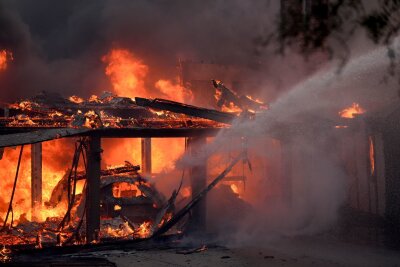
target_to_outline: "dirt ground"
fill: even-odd
[[[261,247],[252,247],[248,246],[232,248],[216,247],[210,247],[203,251],[189,254],[181,254],[189,251],[180,249],[151,250],[141,251],[115,251],[101,252],[98,256],[106,257],[108,261],[115,263],[117,267],[140,266],[144,267],[151,266],[262,266],[352,266],[358,266],[362,267],[375,266],[400,266],[400,252],[379,248],[349,244],[337,242],[302,238],[304,239],[290,239],[272,243],[270,245]]]
[[[289,238],[263,244],[250,246],[243,245],[234,247],[224,247],[215,243],[206,245],[192,239],[188,243],[182,240],[166,243],[156,243],[142,246],[140,251],[136,246],[136,250],[120,245],[117,250],[110,250],[102,251],[94,250],[71,254],[65,254],[46,258],[41,254],[34,257],[27,258],[27,261],[11,262],[10,266],[50,267],[79,266],[125,267],[138,266],[144,267],[153,266],[229,266],[233,267],[246,266],[250,267],[257,266],[280,266],[295,267],[322,266],[326,267],[341,266],[357,266],[361,267],[378,266],[400,267],[400,252],[379,247],[349,244],[335,240],[312,237],[302,238]]]

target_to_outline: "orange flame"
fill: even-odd
[[[169,80],[165,80],[161,79],[162,80],[158,80],[155,84],[155,87],[160,90],[161,93],[165,95],[168,99],[180,102],[184,102],[191,101],[193,97],[193,95],[191,91],[178,84],[174,84],[173,82]]]
[[[64,174],[68,167],[68,163],[63,164],[72,158],[73,149],[72,145],[68,143],[68,140],[62,139],[43,143],[42,195],[43,203],[49,201],[52,191]],[[13,202],[14,222],[16,226],[20,220],[22,221],[31,218],[32,213],[31,202],[31,159],[30,161],[31,151],[30,146],[26,146],[23,153],[18,180]],[[2,171],[0,175],[0,185],[3,189],[5,193],[0,195],[0,217],[4,219],[10,199],[13,184],[14,180],[19,151],[19,149],[6,148],[3,157],[0,161],[0,167]],[[38,208],[39,212],[35,212],[37,221],[44,221],[50,217],[60,217],[64,215],[66,208],[66,204],[62,203],[53,209],[44,205]],[[64,151],[62,156],[59,151]]]
[[[141,60],[137,58],[129,51],[125,49],[112,49],[108,54],[102,57],[103,62],[107,63],[107,66],[105,70],[105,74],[110,78],[115,93],[119,95],[133,98],[138,96],[146,97],[148,95],[144,85],[144,79],[147,75],[148,71],[148,66],[144,64]]]
[[[81,98],[77,96],[73,95],[74,96],[69,97],[69,100],[74,103],[79,104],[84,102],[85,101]]]
[[[236,105],[232,102],[228,102],[230,103],[228,105],[224,104],[221,107],[221,111],[226,112],[234,113],[238,113],[242,112],[242,109]],[[221,91],[217,90],[215,90],[214,98],[218,101],[222,96],[222,95]]]
[[[113,237],[119,237],[126,238],[132,235],[134,232],[130,226],[129,226],[128,222],[123,222],[118,228],[114,228],[111,226],[109,224],[105,230],[107,235]],[[103,231],[102,232],[103,234]]]
[[[0,71],[3,71],[7,69],[8,63],[8,62],[13,60],[13,56],[12,52],[8,51],[4,49],[2,50],[0,50]]]
[[[182,188],[182,190],[180,192],[181,196],[184,198],[189,198],[191,195],[191,188],[189,186]]]
[[[137,235],[142,238],[146,238],[150,236],[151,234],[151,227],[152,225],[150,221],[146,222],[144,222],[137,228],[135,232],[136,234]]]
[[[366,112],[366,110],[361,107],[358,103],[353,103],[351,106],[346,108],[339,112],[339,115],[343,118],[355,118],[356,116],[357,115],[362,114]]]
[[[149,67],[140,59],[127,49],[111,49],[109,53],[102,57],[102,61],[107,64],[105,71],[105,74],[109,77],[115,94],[121,96],[133,98],[137,96],[144,97],[165,97],[171,100],[180,102],[184,102],[192,100],[192,92],[175,81],[166,79],[159,79],[154,85],[157,90],[151,91],[145,87],[145,81],[149,72]],[[96,101],[98,99],[92,99],[92,101]]]
[[[239,194],[239,189],[237,185],[235,184],[231,184],[230,187],[233,193],[237,194],[238,196]]]

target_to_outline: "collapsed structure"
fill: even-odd
[[[182,184],[168,197],[160,193],[151,181],[152,166],[151,151],[153,137],[186,137],[186,151],[195,158],[206,143],[206,138],[214,136],[221,131],[230,132],[230,125],[233,120],[252,120],[256,116],[253,110],[266,110],[268,106],[247,96],[239,96],[219,81],[212,80],[216,93],[217,106],[227,111],[238,110],[241,114],[198,107],[164,99],[134,98],[119,97],[107,92],[99,97],[93,96],[87,101],[75,96],[65,99],[55,94],[43,93],[28,101],[22,101],[2,108],[0,122],[0,148],[22,146],[10,201],[0,236],[3,245],[13,245],[13,250],[72,245],[101,245],[111,241],[120,240],[136,241],[160,236],[166,233],[178,234],[187,229],[194,231],[204,231],[206,222],[206,194],[220,182],[240,160],[248,161],[246,151],[237,154],[221,173],[207,186],[207,157],[196,158],[196,164],[190,167],[191,198],[186,205],[176,208]],[[302,116],[310,121],[299,120],[284,123],[272,120],[268,133],[261,133],[279,140],[278,150],[281,156],[275,160],[276,166],[268,170],[276,176],[275,193],[292,205],[303,205],[302,191],[307,185],[307,179],[320,174],[314,161],[318,158],[318,151],[311,148],[304,151],[304,144],[323,145],[322,149],[328,152],[327,146],[334,144],[336,148],[335,154],[348,175],[350,187],[344,207],[345,223],[349,223],[344,229],[361,231],[364,227],[378,231],[386,221],[382,218],[392,210],[392,219],[397,220],[393,198],[395,189],[387,186],[394,182],[390,175],[398,169],[392,166],[389,142],[382,142],[386,138],[394,138],[395,127],[391,121],[372,128],[374,121],[363,116],[366,110],[355,102],[349,107],[334,113],[337,119],[329,121],[314,120],[312,115]],[[54,188],[48,202],[42,204],[42,142],[66,137],[77,138],[72,165]],[[13,227],[13,196],[17,180],[23,145],[32,145],[31,156],[31,193],[32,219],[20,216],[17,227]],[[125,161],[124,165],[101,169],[102,138],[141,138],[141,167]],[[62,216],[50,216],[40,223],[34,220],[40,206],[51,207],[62,207]],[[368,217],[366,225],[357,225],[355,218]],[[318,137],[322,133],[328,141],[318,144]],[[77,186],[81,180],[85,182],[78,193]],[[231,178],[244,180],[243,176]],[[268,111],[257,116],[265,116]]]
[[[242,152],[208,187],[206,179],[207,168],[205,157],[189,170],[190,177],[192,200],[179,211],[175,211],[175,203],[182,185],[168,198],[158,191],[154,185],[147,179],[151,174],[151,137],[185,137],[189,153],[195,156],[206,142],[206,138],[215,135],[221,130],[226,130],[237,115],[230,113],[188,105],[163,99],[132,98],[120,97],[105,92],[101,97],[93,96],[87,101],[75,96],[66,99],[56,94],[43,93],[31,99],[6,106],[0,110],[0,140],[1,156],[6,147],[21,146],[14,184],[9,205],[0,235],[1,244],[11,246],[17,250],[42,247],[87,244],[96,244],[102,241],[111,241],[116,239],[131,240],[138,240],[161,235],[175,227],[173,233],[180,233],[185,229],[185,223],[180,220],[191,211],[190,230],[195,231],[205,230],[205,194],[225,177],[236,163],[245,156]],[[48,202],[42,203],[42,142],[67,137],[77,138],[71,166],[53,189]],[[134,165],[128,162],[122,165],[101,170],[101,138],[138,138],[142,138],[142,166]],[[14,226],[13,201],[24,145],[31,145],[31,219],[23,215]],[[64,212],[62,217],[48,217],[42,222],[36,221],[42,206],[49,208],[61,208]],[[80,181],[84,181],[83,188],[78,194],[77,187]]]

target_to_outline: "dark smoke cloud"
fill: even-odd
[[[9,0],[1,0],[0,5],[0,47],[13,50],[15,60],[7,72],[1,74],[0,85],[2,89],[0,95],[1,99],[10,99],[34,94],[41,90],[56,91],[66,95],[73,94],[87,95],[109,89],[110,85],[103,73],[104,66],[100,59],[112,47],[127,48],[144,60],[158,77],[169,76],[178,58],[233,64],[255,64],[260,58],[255,52],[254,38],[263,32],[275,17],[270,10],[276,10],[274,1],[230,1],[224,0],[214,1],[210,0],[202,1],[134,1],[122,0],[118,1],[100,0],[95,1]]]

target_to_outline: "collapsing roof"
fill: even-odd
[[[235,114],[203,108],[163,99],[150,99],[138,97],[134,100],[124,97],[115,96],[109,93],[105,93],[99,97],[92,97],[86,101],[77,97],[66,99],[54,94],[43,93],[32,99],[18,102],[2,108],[3,115],[0,119],[0,147],[13,146],[41,142],[64,137],[72,136],[97,134],[108,137],[181,137],[197,135],[213,135],[220,129],[227,128],[229,124],[236,116]]]

